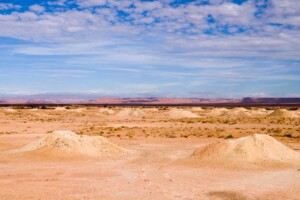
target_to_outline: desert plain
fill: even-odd
[[[238,200],[271,199],[300,199],[300,109],[296,107],[165,107],[158,106],[146,107],[54,106],[21,107],[0,107],[0,199],[49,199],[58,200],[81,199],[183,199],[187,200],[202,199]]]

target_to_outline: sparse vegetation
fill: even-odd
[[[286,137],[290,138],[294,137],[291,135],[293,134],[287,133],[283,135]]]
[[[234,138],[231,134],[229,136],[228,134],[225,138],[225,139],[229,139]]]

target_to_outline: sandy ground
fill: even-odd
[[[30,158],[1,158],[0,163],[0,199],[299,199],[300,193],[300,172],[298,168],[268,169],[224,169],[220,167],[199,167],[183,163],[173,162],[179,158],[183,158],[191,154],[194,149],[217,140],[212,138],[204,139],[140,139],[130,140],[110,139],[115,143],[127,148],[140,150],[141,154],[101,160],[55,161],[46,158],[38,161]],[[8,135],[0,137],[2,142],[12,144],[10,148],[21,146],[42,136],[43,135]]]
[[[0,199],[131,199],[238,199],[299,199],[300,193],[300,170],[298,166],[293,166],[281,168],[252,168],[248,169],[236,168],[224,168],[220,166],[199,166],[186,162],[177,162],[181,159],[188,157],[196,149],[222,139],[229,134],[237,137],[270,130],[274,130],[271,134],[300,153],[299,128],[299,119],[273,118],[264,117],[258,118],[214,118],[208,117],[196,119],[171,119],[164,116],[162,111],[152,112],[151,117],[134,118],[128,117],[122,119],[96,112],[100,108],[89,108],[79,112],[67,110],[19,110],[12,112],[0,111],[0,173]],[[46,157],[37,159],[33,156],[8,156],[3,152],[21,147],[39,139],[54,130],[71,130],[81,133],[92,135],[102,135],[108,137],[110,141],[122,147],[134,150],[139,153],[122,156],[98,159],[64,160],[59,161]],[[287,132],[291,133],[292,137],[284,137]],[[204,115],[203,113],[193,112],[199,115]]]

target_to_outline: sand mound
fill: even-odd
[[[169,111],[168,110],[167,115],[171,118],[195,118],[199,117],[198,115],[193,113],[189,111],[178,109],[173,109]]]
[[[299,109],[295,111],[293,112],[300,117],[300,110]]]
[[[268,115],[270,111],[268,111],[264,108],[259,108],[255,109],[252,109],[248,111],[249,115],[255,117],[260,117]],[[271,112],[273,112],[272,110]]]
[[[192,110],[195,111],[201,112],[205,110],[204,109],[200,107],[193,107]]]
[[[116,113],[115,112],[113,109],[107,108],[103,108],[99,109],[99,112],[102,114],[108,115],[112,115]]]
[[[126,108],[118,112],[115,116],[119,118],[139,118],[146,117],[147,115],[147,113],[140,109],[136,109]]]
[[[229,111],[228,109],[224,108],[214,108],[209,111],[209,115],[215,117],[219,116]]]
[[[225,111],[221,114],[218,116],[223,117],[249,117],[250,115],[248,110],[244,108],[236,108],[229,110]]]
[[[67,109],[64,107],[55,107],[55,109],[53,110],[58,111],[65,111]]]
[[[12,108],[5,108],[4,110],[5,112],[14,113],[16,112],[16,110]]]
[[[82,113],[88,109],[85,108],[73,108],[69,109],[65,109],[69,112]]]
[[[19,149],[11,151],[10,153],[33,153],[41,155],[47,155],[57,157],[82,157],[80,156],[89,157],[101,157],[115,155],[123,153],[127,151],[109,142],[106,138],[99,136],[92,136],[78,135],[70,131],[56,131],[51,134],[37,141],[27,145]]]
[[[293,118],[297,118],[299,117],[295,112],[286,110],[287,109],[280,109],[276,110],[270,114],[268,115],[271,117],[278,117]]]
[[[151,112],[158,112],[160,110],[156,108],[147,108],[146,111]]]
[[[224,141],[213,143],[203,148],[198,149],[191,155],[199,160],[206,161],[211,161],[225,164],[229,164],[240,165],[246,163],[254,164],[279,163],[296,163],[300,164],[300,154],[281,143],[272,137],[268,135],[262,134],[255,134],[250,136],[244,137],[234,140]]]

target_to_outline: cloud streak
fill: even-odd
[[[82,87],[88,90],[89,83],[91,88],[108,83],[107,76],[119,84],[126,85],[134,90],[133,84],[147,85],[152,82],[160,84],[177,82],[178,84],[153,92],[157,94],[161,92],[173,94],[194,94],[193,91],[202,92],[196,87],[200,85],[210,88],[204,91],[211,90],[222,91],[216,88],[225,84],[229,81],[231,85],[226,92],[234,94],[241,94],[245,84],[253,85],[245,87],[250,90],[257,88],[259,93],[273,94],[272,89],[263,87],[271,81],[286,81],[287,85],[278,89],[297,95],[300,91],[293,86],[299,82],[300,44],[300,5],[297,0],[250,0],[246,1],[224,0],[210,0],[180,1],[166,0],[162,1],[118,0],[59,0],[30,5],[19,5],[0,3],[0,27],[5,27],[0,30],[0,45],[0,58],[3,62],[0,66],[3,73],[12,74],[16,77],[20,76],[19,71],[27,66],[29,71],[49,75],[57,73],[61,75],[50,77],[54,78],[90,78],[91,82],[85,80]],[[36,72],[37,60],[45,64],[46,71]],[[107,91],[118,85],[112,84],[114,86],[106,86]],[[55,88],[42,87],[46,90],[55,90]],[[22,61],[26,62],[22,69],[21,65]],[[179,90],[178,85],[186,85]],[[57,68],[65,73],[58,73]],[[105,79],[97,79],[96,75]],[[58,63],[54,70],[52,66]],[[231,84],[237,82],[242,85]],[[69,86],[65,90],[73,88]],[[73,71],[68,70],[73,67]],[[265,89],[269,91],[260,91]]]

